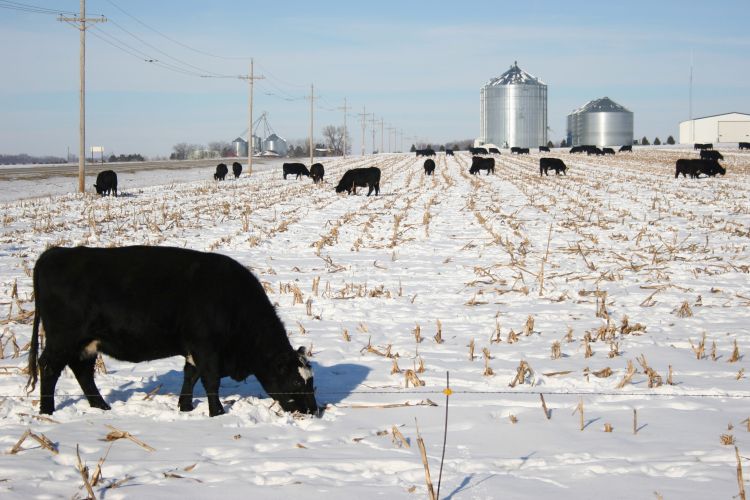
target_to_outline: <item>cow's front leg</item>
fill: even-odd
[[[199,373],[196,367],[187,360],[184,367],[184,379],[179,398],[179,411],[188,412],[193,410],[193,393],[194,387],[199,377]]]
[[[214,354],[210,354],[207,358],[206,357],[201,364],[199,360],[200,377],[206,392],[209,406],[209,416],[213,417],[224,414],[225,412],[219,398],[220,377],[218,356]]]

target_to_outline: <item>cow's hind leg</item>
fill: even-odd
[[[179,407],[180,411],[187,412],[194,410],[192,399],[193,401],[193,393],[194,387],[199,377],[199,373],[195,366],[188,362],[186,362],[184,368],[184,379],[182,388],[179,397]]]
[[[40,381],[40,413],[51,415],[54,411],[54,393],[57,381],[66,363],[53,355],[49,354],[48,349],[44,350],[39,359]]]
[[[111,408],[102,397],[94,381],[94,372],[96,361],[96,356],[83,359],[77,359],[68,363],[74,374],[79,384],[91,407],[109,411]]]

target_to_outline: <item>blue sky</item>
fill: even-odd
[[[248,84],[233,78],[201,78],[199,74],[246,75],[250,57],[254,57],[256,72],[268,77],[256,85],[255,116],[266,110],[275,132],[290,140],[306,138],[309,125],[309,102],[304,99],[312,82],[321,98],[315,108],[316,136],[324,125],[343,123],[343,112],[337,109],[347,97],[352,115],[366,109],[411,137],[437,142],[476,137],[479,131],[479,89],[486,81],[504,72],[514,62],[548,84],[548,119],[552,141],[564,138],[566,114],[589,100],[607,96],[635,112],[635,137],[677,136],[679,121],[687,119],[691,54],[693,61],[693,116],[750,111],[750,48],[746,2],[631,1],[627,2],[539,1],[453,1],[307,2],[87,0],[87,16],[105,15],[110,21],[91,30],[87,39],[87,145],[104,145],[106,152],[168,155],[176,142],[230,141],[247,128]],[[4,70],[0,75],[0,153],[63,154],[78,151],[78,31],[53,16],[8,10],[0,0],[0,52]],[[28,4],[71,12],[79,11],[79,0],[28,0]],[[355,116],[347,118],[356,153],[360,150],[361,127]],[[123,51],[105,42],[128,44]],[[164,63],[181,70],[164,69]]]

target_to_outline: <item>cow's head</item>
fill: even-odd
[[[341,183],[339,183],[336,187],[335,189],[336,193],[341,193],[345,191],[346,191],[346,187]]]
[[[95,189],[97,194],[103,194],[104,189],[100,187],[96,184],[93,185],[93,186]]]
[[[263,374],[256,374],[259,380],[268,394],[277,401],[284,411],[312,414],[318,414],[318,408],[314,393],[313,372],[310,364],[306,356],[304,347],[300,347],[297,351],[289,351],[281,355],[271,363],[270,369]]]

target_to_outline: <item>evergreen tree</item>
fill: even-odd
[[[647,138],[647,137],[644,136],[641,140],[641,145],[650,145],[650,143]]]
[[[674,139],[673,136],[670,135],[667,140],[667,144],[672,145],[676,144]]]
[[[548,148],[552,148],[554,147],[554,143],[552,141],[548,141],[547,146]]]
[[[410,150],[410,152],[416,152],[416,148],[414,144],[412,144]]]
[[[653,144],[656,145],[661,145],[661,142],[659,138],[657,137],[656,137]]]

